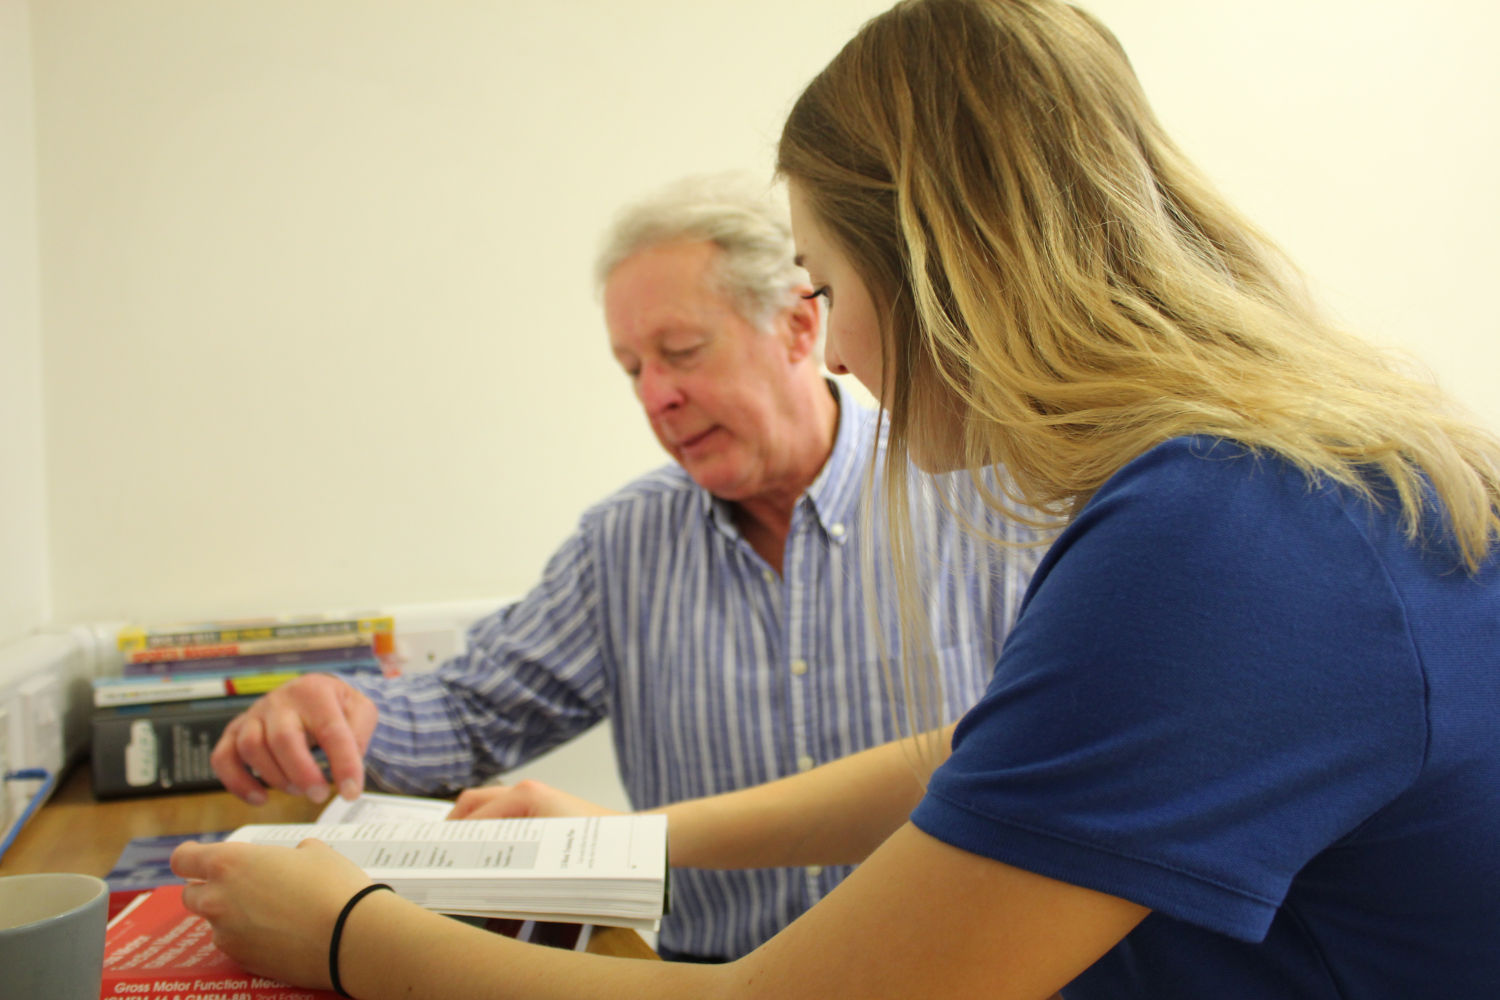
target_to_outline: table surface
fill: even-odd
[[[199,792],[99,801],[92,795],[88,765],[80,765],[68,776],[50,798],[25,825],[0,860],[0,876],[44,872],[76,872],[104,877],[112,868],[129,840],[135,838],[227,830],[251,823],[294,823],[314,821],[323,807],[308,800],[272,791],[267,805],[253,808],[227,792]],[[632,958],[656,958],[655,954],[636,931],[621,928],[595,927],[588,946],[589,952]]]

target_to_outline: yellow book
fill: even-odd
[[[330,636],[356,637],[373,641],[374,635],[394,633],[394,618],[374,611],[345,616],[322,615],[262,618],[149,626],[132,625],[121,629],[116,639],[120,652],[131,653],[145,650],[313,639],[323,641],[323,645],[313,645],[299,648],[328,648]]]

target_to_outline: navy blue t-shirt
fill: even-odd
[[[956,730],[953,755],[936,773],[912,820],[944,842],[1024,869],[1135,901],[1154,913],[1064,992],[1065,999],[1322,998],[1500,998],[1500,575],[1493,560],[1477,578],[1462,568],[1441,532],[1415,545],[1404,535],[1394,498],[1377,510],[1337,487],[1314,483],[1287,462],[1225,441],[1195,438],[1169,441],[1129,463],[1096,493],[1043,559],[987,693]]]

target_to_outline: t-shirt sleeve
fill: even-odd
[[[956,846],[1042,875],[1127,898],[1167,915],[1250,941],[1261,940],[1294,875],[1311,857],[1344,837],[1414,778],[1426,743],[1423,688],[1400,602],[1345,503],[1275,459],[1256,458],[1229,444],[1179,441],[1148,452],[1105,484],[1045,556],[986,694],[959,725],[951,758],[937,770],[912,820],[927,833]]]

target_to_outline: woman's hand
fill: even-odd
[[[540,782],[528,780],[512,785],[489,785],[466,790],[461,793],[447,819],[509,818],[514,817],[565,817],[607,815],[619,815],[618,811],[605,808],[583,799],[560,791]]]
[[[190,881],[183,893],[184,905],[212,925],[215,945],[248,970],[299,986],[330,989],[328,950],[334,922],[348,899],[371,881],[361,869],[320,841],[306,839],[295,849],[238,843],[202,844],[191,842],[179,846],[171,856],[172,871]]]

